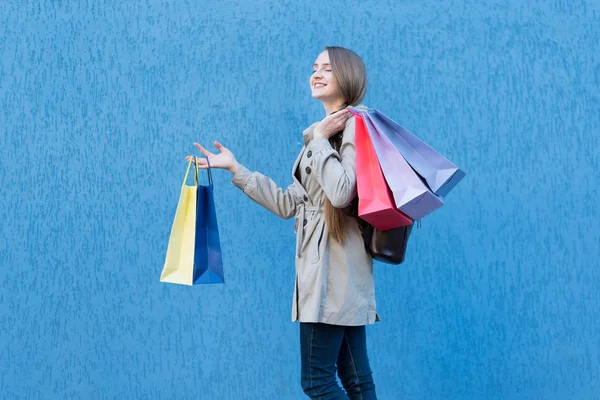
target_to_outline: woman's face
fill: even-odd
[[[312,93],[312,97],[320,100],[329,102],[334,101],[339,97],[341,97],[338,92],[338,86],[333,74],[327,50],[324,50],[317,58],[313,66],[313,73],[310,78],[310,85]]]

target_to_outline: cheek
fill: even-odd
[[[328,85],[328,91],[337,91],[338,86],[333,74],[329,73],[327,77]]]
[[[329,93],[337,93],[338,89],[337,84],[334,82],[330,82],[327,87]]]

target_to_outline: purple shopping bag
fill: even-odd
[[[467,174],[435,150],[404,128],[392,120],[376,109],[369,110],[369,116],[373,122],[379,129],[392,143],[409,164],[426,182],[431,190],[439,196],[446,196],[458,183]]]
[[[387,183],[392,192],[396,206],[401,211],[413,219],[418,220],[444,205],[443,201],[429,189],[419,176],[411,167],[392,143],[378,128],[371,119],[369,113],[365,112],[361,112],[380,165]]]

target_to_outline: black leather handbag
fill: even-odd
[[[358,197],[356,197],[349,207],[348,214],[356,218],[367,252],[376,260],[384,263],[397,265],[402,263],[405,259],[407,244],[414,224],[409,225],[382,231],[365,221],[358,216]]]
[[[384,231],[379,230],[370,225],[369,228],[362,232],[366,248],[369,253],[374,259],[385,263],[398,265],[404,261],[407,247],[408,239],[412,230],[413,224]]]

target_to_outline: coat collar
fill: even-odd
[[[316,126],[321,121],[317,121],[311,125],[303,131],[303,135],[304,145],[307,146],[309,142],[313,139],[313,136],[314,130]]]

